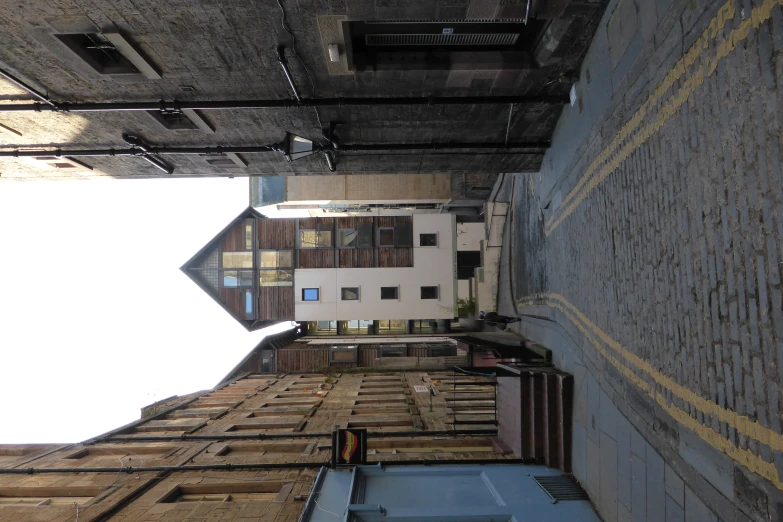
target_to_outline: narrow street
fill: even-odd
[[[564,110],[540,174],[515,175],[510,243],[505,245],[512,281],[509,295],[500,295],[500,312],[524,317],[517,331],[553,349],[557,364],[576,376],[574,469],[605,520],[783,520],[783,440],[780,416],[780,387],[783,369],[783,307],[781,303],[781,261],[783,257],[783,175],[781,171],[779,110],[783,101],[783,8],[777,0],[680,1],[622,0],[610,3],[580,73],[578,103]]]

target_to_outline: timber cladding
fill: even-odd
[[[259,248],[263,250],[289,250],[296,248],[296,225],[295,220],[289,219],[257,219],[257,235]]]
[[[290,320],[294,318],[295,311],[294,307],[295,297],[295,290],[293,286],[261,286],[259,289],[259,319],[266,320],[273,320],[277,319],[286,320]]]
[[[239,220],[225,232],[221,239],[221,246],[222,252],[240,252],[246,250],[245,245],[246,247],[245,225],[243,221]]]

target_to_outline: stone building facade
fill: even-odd
[[[1,178],[154,177],[166,175],[139,156],[116,155],[130,148],[122,133],[142,138],[152,147],[212,147],[208,153],[163,155],[176,176],[322,175],[330,169],[321,154],[288,163],[277,152],[237,153],[229,149],[279,143],[287,131],[317,141],[326,133],[343,147],[335,156],[340,174],[448,174],[464,197],[473,198],[469,188],[490,186],[497,172],[537,171],[546,145],[607,0],[564,0],[530,3],[493,0],[450,0],[392,1],[352,0],[297,2],[184,3],[171,0],[114,1],[100,0],[81,6],[59,0],[20,3],[0,13],[0,70],[18,83],[0,79],[0,154],[35,149],[29,158],[0,157]],[[277,57],[280,47],[298,93],[293,93]],[[114,151],[104,156],[68,155],[75,149]],[[84,103],[122,103],[123,107],[84,107]],[[445,144],[431,150],[390,146]],[[357,106],[348,98],[373,98]],[[458,148],[467,142],[482,148]],[[39,93],[35,98],[21,84]],[[459,98],[444,103],[439,97]],[[390,99],[408,97],[404,103]]]
[[[300,374],[247,374],[219,388],[190,397],[156,414],[81,444],[0,446],[0,521],[73,521],[78,511],[78,521],[119,520],[124,521],[233,520],[294,521],[299,518],[319,468],[328,466],[331,456],[331,431],[334,426],[367,428],[371,434],[368,441],[369,462],[505,460],[515,459],[491,440],[496,431],[491,414],[464,412],[457,419],[486,419],[487,425],[458,425],[454,431],[452,405],[454,397],[444,392],[453,385],[450,373],[440,370],[427,372]],[[483,402],[480,412],[492,411],[493,385],[471,387],[472,393]],[[442,390],[429,407],[429,394],[416,391],[422,385]],[[481,377],[459,377],[457,383],[480,381]]]

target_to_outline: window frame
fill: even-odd
[[[378,227],[377,242],[377,247],[384,247],[388,248],[391,247],[395,247],[396,238],[395,227]],[[381,241],[382,235],[386,231],[391,231],[392,235],[391,244],[386,244]]]
[[[395,344],[381,344],[379,347],[379,353],[382,358],[393,358],[408,357],[408,345],[404,343],[397,343]],[[404,350],[403,355],[387,355],[387,352],[399,352],[400,350]]]
[[[420,300],[440,300],[440,296],[439,285],[432,285],[428,286],[420,286]],[[435,289],[435,297],[424,297],[425,289]]]
[[[358,345],[331,345],[329,348],[329,364],[338,363],[357,363],[358,359]],[[348,353],[350,352],[353,356],[352,360],[334,360],[334,353]]]
[[[332,229],[307,228],[299,229],[299,236],[297,239],[300,249],[314,249],[333,248],[334,238],[332,237],[333,233]],[[306,245],[302,240],[302,234],[305,232],[315,232],[316,244],[313,246]],[[320,238],[323,233],[329,233],[329,244],[321,244]]]
[[[433,233],[419,233],[419,247],[432,248],[437,248],[439,245],[439,240],[438,233],[437,232]],[[434,244],[423,244],[423,239],[425,236],[434,239]]]
[[[357,287],[341,287],[340,292],[340,301],[361,301],[361,287],[359,286]],[[345,292],[347,291],[351,292],[355,290],[356,297],[355,299],[345,298]]]
[[[359,232],[358,228],[339,228],[337,234],[337,248],[342,249],[353,249],[358,248],[359,238]],[[353,245],[343,245],[342,238],[343,232],[354,232],[356,235],[353,241]]]
[[[395,300],[399,301],[400,297],[400,289],[399,284],[395,286],[385,286],[380,287],[381,292],[380,293],[380,299],[385,301],[386,300]],[[384,289],[394,289],[394,297],[383,297]]]
[[[302,302],[320,302],[320,287],[310,287],[306,288],[301,288],[301,298]],[[306,291],[313,291],[313,289],[316,293],[316,299],[306,299]]]

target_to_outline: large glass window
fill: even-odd
[[[223,252],[222,257],[222,268],[253,268],[253,252]]]
[[[379,238],[378,242],[379,246],[395,246],[394,237],[394,228],[379,228],[378,234]]]
[[[332,246],[332,230],[301,229],[300,232],[300,244],[301,248],[327,248]]]
[[[291,268],[293,265],[293,251],[273,251],[263,251],[259,252],[260,262],[260,268]]]
[[[253,272],[249,270],[225,270],[223,273],[223,288],[244,288],[253,286]]]
[[[341,248],[353,248],[357,246],[358,235],[358,231],[355,229],[340,229],[338,233],[338,246]]]
[[[293,282],[293,270],[265,269],[259,271],[260,277],[259,276],[260,286],[292,286]]]

